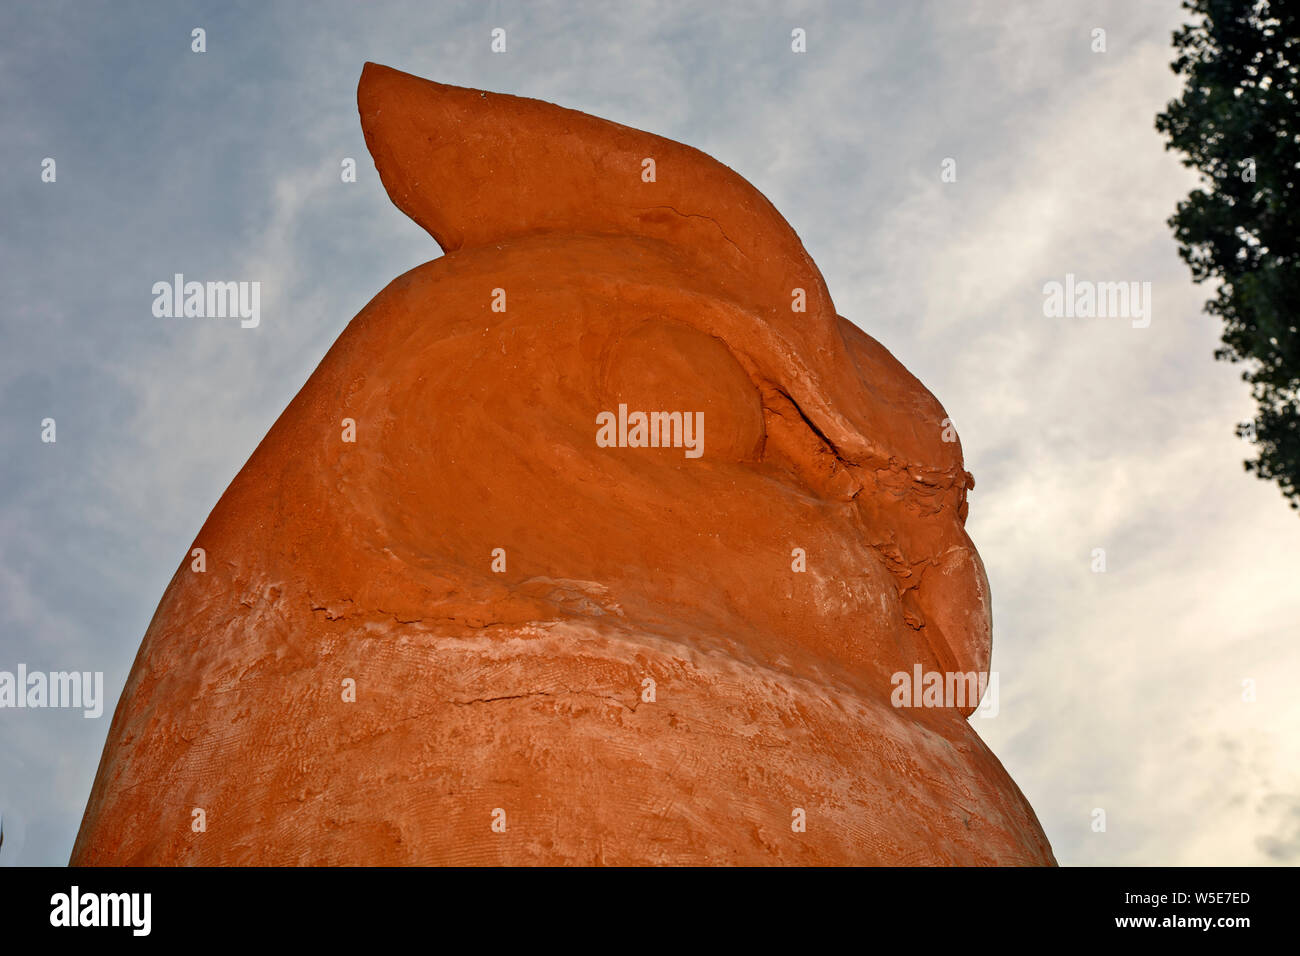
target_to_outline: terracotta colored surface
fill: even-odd
[[[821,276],[787,223],[750,184],[697,150],[542,102],[443,86],[368,63],[357,94],[367,142],[392,200],[428,230],[448,254],[397,278],[354,319],[225,493],[193,544],[206,550],[206,572],[180,565],[148,630],[117,710],[71,861],[81,864],[516,863],[1053,863],[1031,807],[958,709],[891,707],[891,673],[987,669],[991,630],[984,568],[963,529],[969,481],[957,443],[942,441],[944,409],[881,345],[836,314]],[[703,456],[677,448],[598,447],[595,418],[625,403],[629,410],[704,412]],[[805,289],[807,312],[792,311],[792,289]],[[806,550],[807,571],[792,571],[792,549]],[[342,441],[342,419],[356,421],[356,442]],[[655,159],[656,181],[642,181],[644,158]]]

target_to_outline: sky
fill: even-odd
[[[216,500],[351,318],[394,277],[440,254],[433,240],[389,203],[366,151],[356,113],[355,84],[366,59],[451,84],[540,98],[690,144],[732,167],[765,194],[792,224],[825,277],[838,310],[890,349],[946,406],[976,480],[967,528],[986,564],[992,592],[999,713],[973,723],[1032,803],[1062,865],[1300,864],[1300,522],[1275,487],[1243,472],[1249,449],[1233,431],[1254,409],[1238,368],[1213,359],[1220,331],[1178,255],[1165,220],[1196,181],[1154,131],[1153,116],[1178,94],[1169,38],[1184,16],[1175,0],[691,3],[464,2],[41,4],[0,6],[0,427],[0,669],[103,671],[107,701],[98,720],[73,710],[0,710],[0,865],[66,864],[121,687],[162,591]],[[151,286],[174,275],[262,282],[260,325],[155,318]],[[1151,283],[1151,320],[1044,316],[1044,285],[1067,280]],[[492,28],[506,29],[506,53],[490,51]],[[341,181],[342,159],[356,159],[357,182]],[[791,51],[793,29],[806,30],[807,52]],[[206,30],[206,53],[191,51],[194,28]],[[56,420],[56,442],[41,441],[44,418]],[[55,159],[55,182],[41,180],[44,158]]]

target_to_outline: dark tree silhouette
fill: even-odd
[[[1256,419],[1237,427],[1238,435],[1253,441],[1258,457],[1243,464],[1261,479],[1276,481],[1293,508],[1300,508],[1300,261],[1297,186],[1300,176],[1300,0],[1185,0],[1193,20],[1173,34],[1174,72],[1185,80],[1184,93],[1156,117],[1156,129],[1168,137],[1166,148],[1183,152],[1183,164],[1202,173],[1202,186],[1180,202],[1169,223],[1195,281],[1220,280],[1206,311],[1223,319],[1222,345],[1215,358],[1248,365],[1244,375],[1258,404]]]

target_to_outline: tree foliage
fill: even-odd
[[[1207,302],[1206,311],[1223,319],[1222,343],[1215,358],[1247,365],[1243,374],[1258,405],[1255,421],[1238,426],[1237,434],[1254,442],[1257,457],[1243,464],[1261,479],[1276,481],[1293,508],[1300,509],[1300,261],[1297,190],[1300,179],[1300,0],[1185,0],[1194,19],[1172,35],[1176,58],[1170,66],[1185,82],[1184,92],[1156,118],[1156,129],[1169,138],[1166,147],[1184,153],[1183,164],[1201,172],[1202,185],[1180,202],[1169,223],[1195,281],[1218,280],[1215,296]]]

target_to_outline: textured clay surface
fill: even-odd
[[[836,313],[820,273],[783,217],[742,177],[693,148],[543,102],[440,85],[368,63],[357,91],[365,137],[390,198],[435,238],[446,254],[395,279],[350,324],[219,501],[193,544],[207,555],[203,572],[186,556],[161,599],[117,708],[74,851],[73,864],[1052,864],[1053,855],[1029,804],[957,707],[892,707],[892,673],[987,671],[992,640],[987,579],[964,528],[970,479],[938,401],[877,342]],[[702,455],[677,447],[607,447],[596,442],[600,413],[631,410],[703,412]]]

